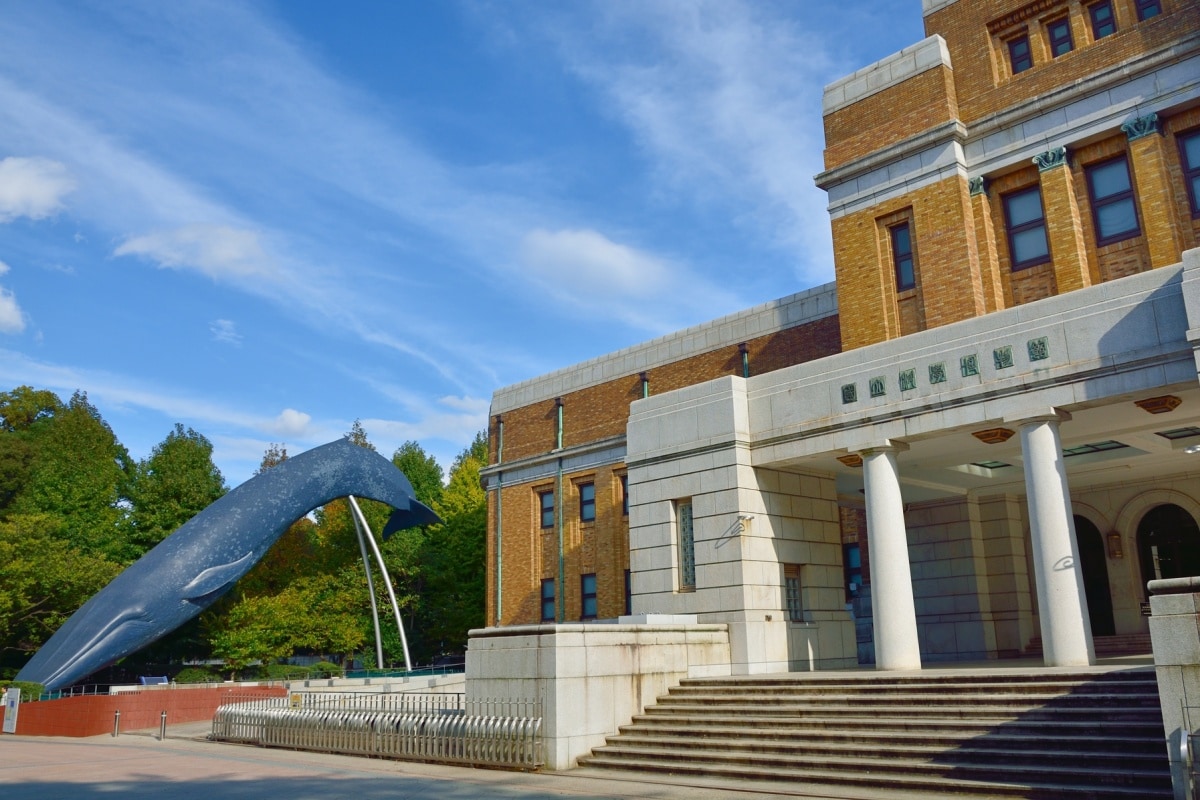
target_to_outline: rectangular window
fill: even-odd
[[[1047,24],[1046,28],[1052,57],[1058,57],[1072,50],[1073,46],[1069,17],[1063,17]]]
[[[843,545],[844,576],[846,587],[846,598],[847,602],[859,596],[863,583],[860,546],[855,543]]]
[[[694,590],[696,585],[693,525],[693,510],[691,500],[677,502],[676,512],[677,536],[677,542],[679,553],[679,567],[680,573],[679,586],[680,590]]]
[[[628,477],[627,475],[620,476],[620,481],[622,496],[622,512],[623,516],[629,516],[629,510]]]
[[[1111,0],[1103,0],[1089,6],[1088,10],[1093,39],[1098,40],[1116,32],[1116,24]]]
[[[1017,270],[1048,262],[1050,258],[1040,191],[1038,186],[1009,194],[1002,197],[1006,219],[1006,229],[1013,270]]]
[[[554,579],[543,579],[541,582],[541,617],[542,621],[554,621],[556,617],[556,608],[555,583]]]
[[[906,291],[915,287],[915,272],[910,227],[908,223],[904,223],[889,228],[891,241],[897,291]]]
[[[555,503],[553,491],[545,491],[539,493],[540,512],[540,521],[542,529],[554,527],[555,521]]]
[[[624,572],[624,614],[628,616],[632,614],[632,596],[631,571],[627,568]]]
[[[1141,234],[1126,156],[1121,156],[1101,163],[1085,167],[1089,195],[1096,232],[1097,244],[1104,245],[1127,239]]]
[[[1029,40],[1027,34],[1007,41],[1011,69],[1013,76],[1031,68],[1033,64]]]
[[[597,588],[596,575],[592,573],[590,574],[585,574],[581,576],[581,619],[586,620],[597,618]]]
[[[1135,0],[1138,21],[1143,21],[1149,19],[1162,13],[1161,4],[1160,0]]]
[[[784,565],[784,576],[785,602],[788,620],[792,622],[804,622],[801,588],[801,565]]]
[[[1200,131],[1194,131],[1179,137],[1181,156],[1181,164],[1187,189],[1191,212],[1193,217],[1200,217]]]
[[[579,491],[580,503],[579,508],[580,520],[584,522],[590,522],[595,520],[596,516],[595,493],[595,483],[587,483],[579,484]]]

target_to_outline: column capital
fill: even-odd
[[[1018,426],[1018,427],[1046,422],[1054,422],[1059,423],[1071,421],[1072,415],[1067,411],[1055,408],[1046,408],[1024,414],[1010,416],[1003,418],[1006,424]]]
[[[1161,133],[1157,112],[1151,112],[1150,114],[1127,121],[1121,125],[1121,130],[1127,134],[1127,140],[1131,142],[1141,138]]]
[[[1033,157],[1032,161],[1038,168],[1039,172],[1044,172],[1067,164],[1067,150],[1065,146],[1060,147],[1048,150]]]
[[[864,457],[888,452],[897,453],[906,451],[910,448],[906,443],[895,440],[884,440],[881,444],[867,446],[855,449],[855,452]]]

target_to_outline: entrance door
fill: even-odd
[[[1137,540],[1144,593],[1146,583],[1152,580],[1200,575],[1200,527],[1187,511],[1175,504],[1165,504],[1156,507],[1146,514],[1138,525]]]
[[[1088,518],[1076,515],[1074,521],[1084,587],[1089,612],[1092,637],[1115,635],[1115,627],[1112,603],[1108,580],[1105,548],[1103,538],[1097,527]]]

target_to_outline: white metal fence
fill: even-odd
[[[422,761],[533,769],[542,766],[542,719],[535,703],[503,700],[466,701],[462,694],[294,693],[288,697],[250,700],[220,706],[214,716],[211,739],[297,749]]]

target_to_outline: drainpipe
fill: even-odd
[[[742,364],[742,378],[750,378],[750,370],[748,348],[747,343],[740,343],[738,346]]]
[[[503,487],[502,472],[497,472],[496,483],[496,508],[497,512],[496,533],[496,563],[495,574],[496,578],[495,607],[495,626],[500,627],[502,618],[502,526],[503,522],[502,509],[502,493]],[[503,464],[503,442],[504,424],[502,415],[497,415],[497,465]]]
[[[557,620],[561,624],[565,619],[565,574],[564,551],[564,526],[563,509],[564,505],[563,488],[563,460],[560,454],[557,460],[556,477],[556,518],[558,557]],[[556,443],[556,451],[561,452],[563,445],[563,402],[561,397],[555,399],[557,418]]]
[[[642,398],[646,398],[650,396],[648,372],[640,372],[639,376],[641,383]]]

